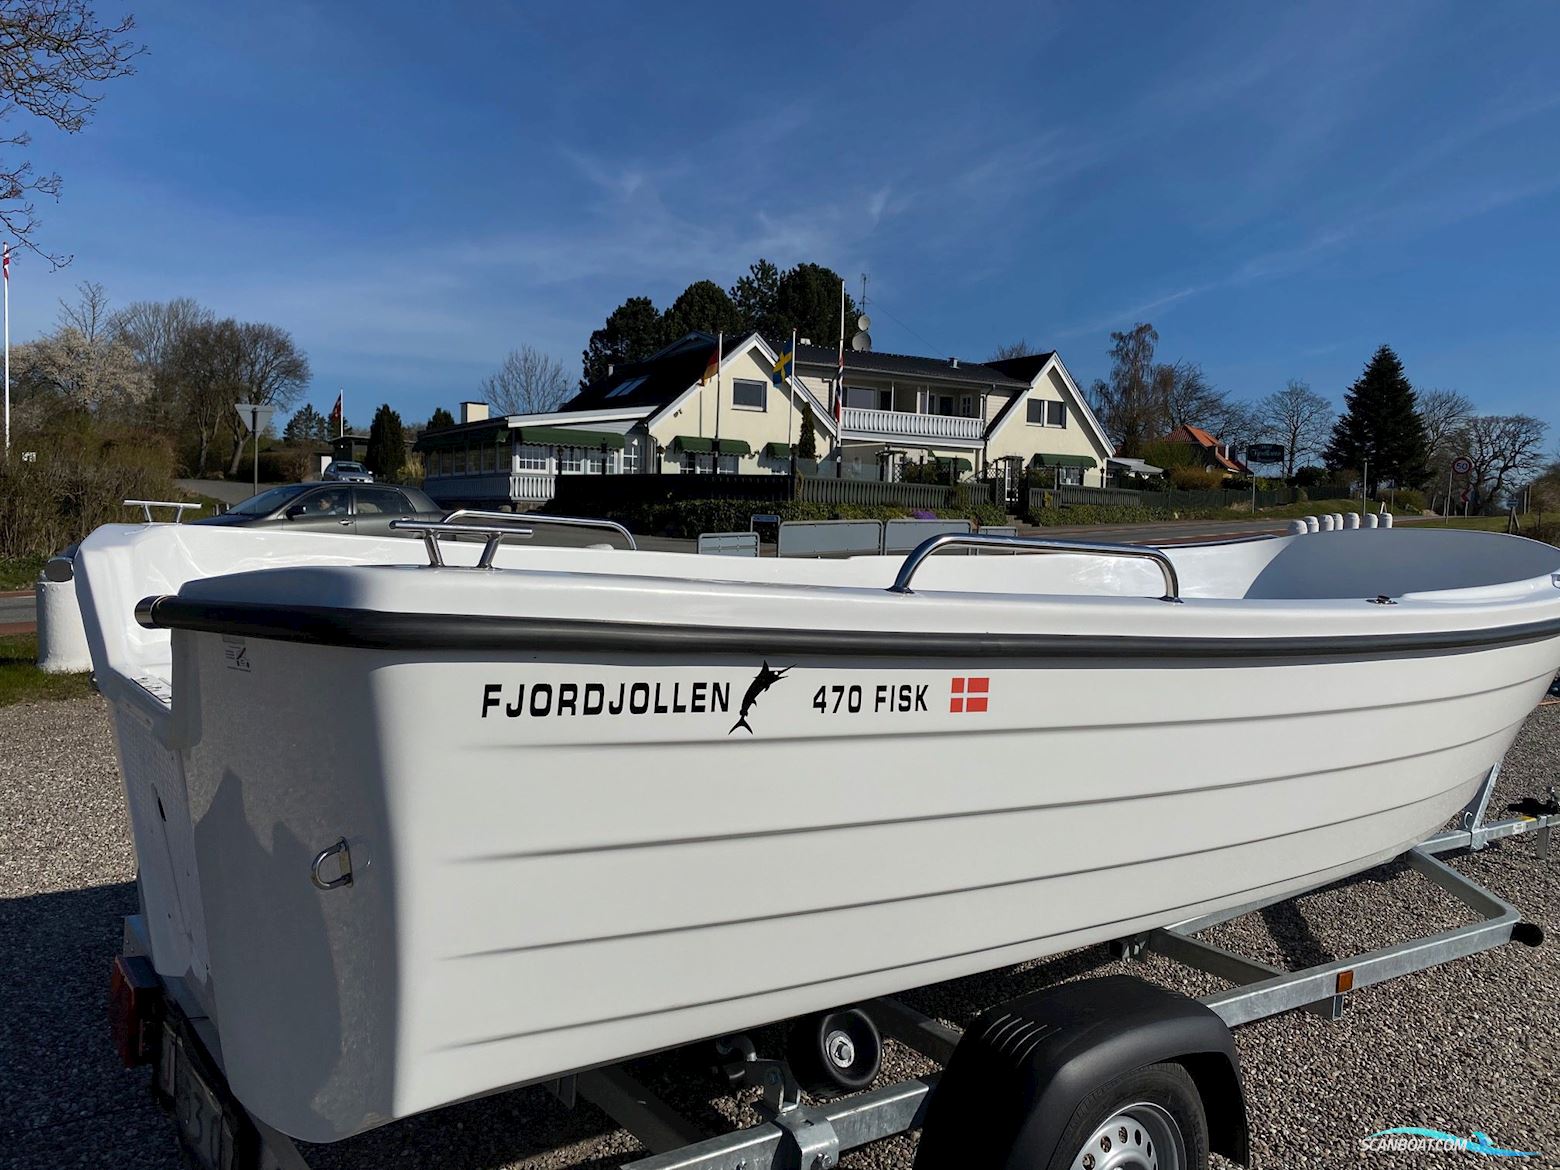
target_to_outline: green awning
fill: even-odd
[[[947,457],[936,457],[936,461],[939,466],[945,466],[951,462],[958,473],[965,473],[973,470],[973,465],[970,460],[958,457],[951,458]]]
[[[776,459],[789,459],[791,455],[791,445],[787,443],[771,442],[764,445],[762,453],[765,457]]]
[[[718,450],[720,454],[741,456],[751,454],[751,447],[747,442],[739,439],[724,439],[716,440],[712,438],[681,435],[675,437],[672,444],[672,449],[685,453],[703,454],[714,453]]]
[[[1073,467],[1091,469],[1097,466],[1095,458],[1089,456],[1069,455],[1035,454],[1031,462],[1031,466],[1056,467]]]
[[[519,442],[537,445],[571,447],[591,449],[624,449],[626,437],[621,433],[554,426],[531,426],[515,428],[514,432]]]

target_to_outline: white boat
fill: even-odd
[[[490,570],[429,564],[417,540],[154,526],[102,528],[83,543],[75,564],[98,681],[112,706],[155,968],[187,982],[215,1021],[229,1084],[255,1116],[294,1138],[327,1142],[446,1102],[1150,929],[1328,882],[1393,856],[1433,832],[1470,799],[1560,667],[1560,550],[1524,539],[1470,532],[1366,528],[1163,551],[1089,547],[1050,556],[871,557],[804,562],[504,545]],[[429,545],[464,567],[477,564],[478,545]]]

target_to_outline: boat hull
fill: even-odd
[[[257,1116],[292,1136],[323,1142],[454,1100],[816,1010],[1007,965],[1323,883],[1391,857],[1439,827],[1469,799],[1555,673],[1553,638],[1488,648],[1313,662],[1165,654],[1136,662],[828,655],[747,653],[604,655],[364,648],[180,630],[174,636],[174,686],[217,1015],[229,1082]],[[353,884],[321,893],[308,882],[312,857],[339,838],[350,847]],[[285,720],[232,718],[234,711],[291,712]]]

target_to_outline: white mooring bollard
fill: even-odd
[[[90,671],[91,661],[70,561],[63,557],[55,557],[47,563],[35,586],[35,600],[38,650],[37,665],[46,673],[76,673]]]
[[[1368,529],[1372,529],[1378,527],[1378,518],[1377,514],[1371,513],[1365,513],[1361,518],[1361,526]]]
[[[1350,512],[1343,515],[1343,528],[1351,530],[1360,528],[1360,517],[1358,513]]]
[[[1287,531],[1287,535],[1296,535],[1307,534],[1311,529],[1304,519],[1292,519],[1288,522]]]
[[[1309,515],[1303,518],[1307,526],[1307,531],[1311,533],[1315,533],[1321,530],[1321,523],[1318,517],[1314,515]]]
[[[1380,527],[1389,528],[1393,527],[1393,515],[1389,512],[1382,512],[1380,515]]]

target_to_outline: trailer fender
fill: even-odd
[[[1075,1111],[1090,1093],[1120,1076],[1156,1063],[1180,1064],[1195,1082],[1208,1121],[1209,1149],[1243,1165],[1249,1160],[1247,1114],[1237,1054],[1230,1030],[1218,1016],[1201,1003],[1130,976],[1111,976],[1060,985],[988,1009],[963,1035],[930,1099],[915,1163],[916,1170],[1015,1170],[1048,1166]]]

